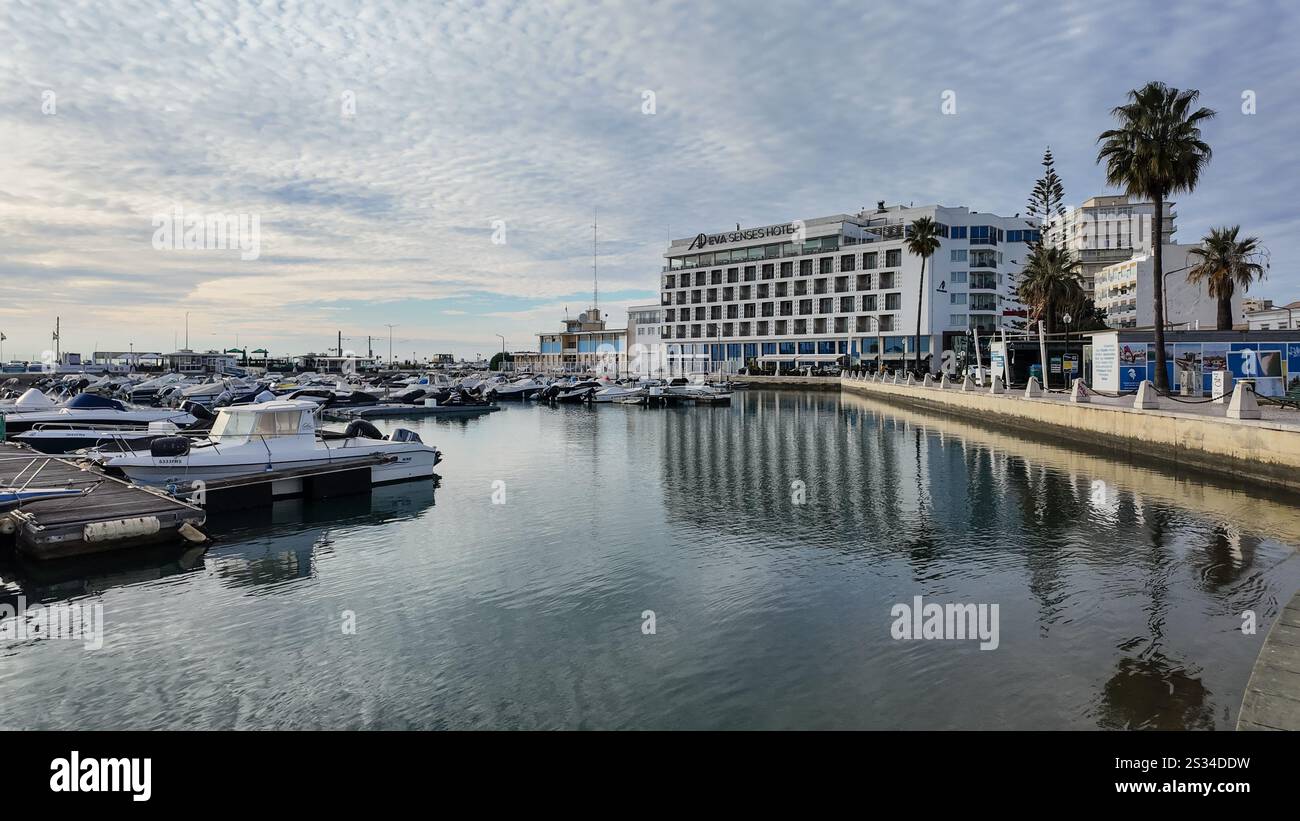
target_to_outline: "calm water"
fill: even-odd
[[[103,602],[107,639],[100,651],[67,641],[0,642],[0,726],[48,728],[1230,728],[1266,627],[1300,584],[1299,511],[1293,504],[1049,445],[848,395],[740,391],[732,408],[514,407],[471,422],[404,422],[445,451],[441,485],[407,484],[328,504],[287,502],[257,514],[211,522],[218,541],[206,552],[167,552],[55,570],[0,565],[4,596]],[[938,602],[998,603],[1001,646],[988,652],[964,641],[894,641],[889,609],[917,595]],[[1241,635],[1241,611],[1259,613],[1259,635]],[[655,613],[655,635],[641,632],[645,610]],[[342,632],[344,611],[355,613],[355,635]],[[496,481],[504,482],[504,504],[492,503]]]

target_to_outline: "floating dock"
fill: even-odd
[[[54,559],[100,553],[148,544],[185,540],[186,533],[203,538],[195,529],[207,521],[204,509],[157,491],[113,478],[90,466],[68,459],[47,455],[21,445],[0,442],[0,485],[25,469],[23,481],[31,481],[32,486],[88,489],[84,495],[32,502],[0,516],[12,530],[16,550],[33,559]]]
[[[363,419],[393,417],[438,417],[457,418],[477,416],[501,410],[500,406],[494,403],[490,405],[441,405],[437,406],[384,404],[343,408],[326,408],[321,412],[324,418],[336,421],[349,421],[355,419]]]
[[[1239,711],[1237,730],[1300,730],[1300,592],[1286,606],[1273,624],[1257,659]]]

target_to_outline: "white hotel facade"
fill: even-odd
[[[722,369],[734,371],[753,359],[766,368],[825,364],[847,353],[856,361],[875,363],[882,352],[887,365],[913,358],[921,259],[905,250],[908,224],[927,215],[939,225],[940,249],[926,262],[920,326],[921,356],[937,371],[941,361],[929,353],[962,349],[972,328],[989,335],[1024,314],[1013,293],[1031,240],[1036,234],[1022,217],[1001,217],[956,206],[886,207],[882,203],[874,210],[673,240],[666,251],[660,282],[662,316],[659,337],[675,370]]]

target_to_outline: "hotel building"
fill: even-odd
[[[894,365],[911,358],[916,330],[921,259],[907,252],[905,242],[911,221],[928,216],[939,226],[940,248],[926,263],[920,326],[922,360],[935,351],[962,349],[971,329],[990,334],[1025,314],[1013,295],[1029,242],[1037,238],[1024,219],[970,211],[963,206],[885,207],[883,201],[873,210],[672,240],[666,252],[660,283],[663,314],[660,335],[670,361],[707,362],[709,370],[736,370],[754,359],[764,369],[799,367],[830,362],[847,353],[855,360],[874,362],[881,356]]]
[[[1113,328],[1153,327],[1155,323],[1154,302],[1154,259],[1149,251],[1101,268],[1097,273],[1095,281],[1095,305],[1105,313],[1107,325]],[[1198,260],[1189,253],[1196,245],[1166,244],[1162,250],[1162,263],[1166,273],[1162,280],[1166,326],[1185,330],[1214,329],[1217,322],[1217,300],[1209,296],[1206,283],[1192,284],[1188,279],[1188,270]],[[1241,294],[1235,292],[1232,302],[1234,319],[1241,316]]]
[[[1126,195],[1090,197],[1082,206],[1068,210],[1063,217],[1053,217],[1048,226],[1045,239],[1049,244],[1069,250],[1071,257],[1077,261],[1087,296],[1095,298],[1095,279],[1104,267],[1152,252],[1151,233],[1153,229],[1154,203],[1135,201]],[[1175,229],[1176,214],[1171,203],[1166,202],[1163,207],[1164,219],[1162,226],[1163,242],[1170,245]]]

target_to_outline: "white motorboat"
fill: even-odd
[[[531,378],[526,378],[490,388],[484,392],[483,396],[501,401],[522,401],[528,399],[545,388],[547,383]]]
[[[436,447],[423,444],[416,433],[400,428],[384,439],[370,422],[353,421],[345,432],[317,431],[315,421],[316,403],[303,400],[278,400],[257,404],[221,408],[208,437],[192,441],[181,436],[153,440],[149,450],[124,454],[100,453],[99,459],[107,469],[119,471],[134,482],[155,486],[187,486],[196,481],[213,481],[276,471],[329,465],[345,467],[349,461],[366,463],[374,456],[392,457],[391,461],[371,466],[371,482],[375,484],[431,477],[442,456]]]
[[[163,408],[137,408],[128,406],[119,401],[94,394],[79,394],[63,405],[32,410],[17,406],[0,410],[4,414],[7,434],[23,433],[39,426],[47,428],[62,427],[147,428],[150,423],[167,421],[182,427],[195,423],[196,418],[187,411]]]
[[[591,401],[595,403],[603,403],[622,402],[623,400],[644,395],[647,389],[647,385],[632,385],[616,384],[596,391],[592,396]]]

